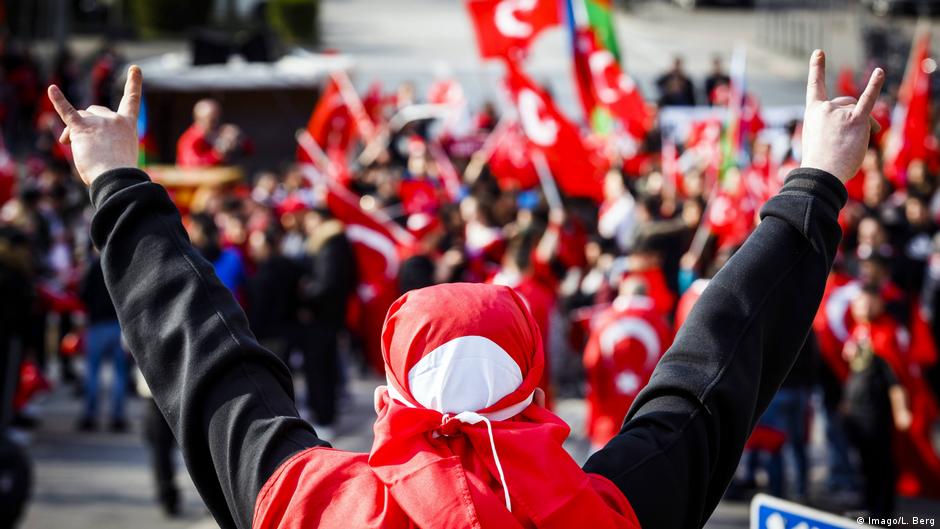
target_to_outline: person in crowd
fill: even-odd
[[[333,217],[327,208],[317,208],[307,212],[304,218],[304,227],[308,237],[306,247],[308,256],[307,272],[301,280],[301,323],[304,328],[304,371],[308,389],[308,403],[312,419],[327,436],[332,434],[337,418],[337,403],[340,381],[339,346],[340,335],[344,329],[348,302],[356,287],[356,263],[352,248],[341,221]]]
[[[247,279],[247,315],[250,325],[259,341],[286,361],[291,348],[299,345],[299,330],[298,317],[300,306],[300,289],[303,266],[297,260],[291,259],[279,253],[280,234],[277,228],[273,227],[266,230],[253,232],[249,238],[250,256],[256,271]]]
[[[755,483],[755,472],[761,458],[767,472],[769,493],[777,497],[789,498],[795,501],[806,501],[809,481],[808,440],[807,421],[810,408],[810,398],[815,381],[816,365],[819,353],[815,335],[811,332],[788,376],[761,419],[760,424],[784,435],[784,441],[780,449],[769,451],[752,451],[747,458],[747,476],[744,481],[749,486]],[[786,450],[792,455],[793,467],[793,481],[790,488],[786,487],[785,456]]]
[[[440,245],[446,234],[442,223],[437,216],[427,213],[415,213],[408,217],[406,224],[407,229],[416,238],[416,247],[411,255],[404,259],[399,270],[398,279],[399,292],[404,293],[421,288],[444,282],[451,274],[450,269],[444,266],[445,262],[441,257]]]
[[[658,103],[660,107],[673,106],[694,106],[696,102],[695,88],[693,83],[684,70],[683,61],[682,57],[676,56],[673,60],[673,64],[671,69],[659,77],[656,82],[660,95]]]
[[[245,154],[250,151],[250,145],[240,129],[234,125],[221,123],[222,111],[220,103],[213,99],[201,99],[193,106],[193,124],[182,134],[177,143],[176,162],[178,166],[187,168],[216,166],[231,163],[238,155]]]
[[[845,346],[843,354],[850,367],[850,375],[845,385],[843,409],[845,430],[859,457],[864,486],[864,504],[873,518],[888,518],[894,513],[895,501],[896,467],[892,450],[892,430],[906,431],[913,421],[906,394],[889,362],[882,356],[889,353],[877,350],[880,342],[877,336],[867,333],[855,333]],[[878,316],[879,291],[866,287],[853,302],[853,311],[864,324]]]
[[[930,331],[934,346],[940,342],[940,235],[935,235],[932,241],[931,252],[927,262],[919,306],[922,316]],[[926,368],[925,377],[935,396],[940,397],[940,362],[936,362]]]
[[[549,526],[700,528],[710,516],[734,473],[745,442],[800,352],[821,296],[842,233],[836,218],[847,197],[843,183],[856,174],[869,143],[871,112],[885,76],[878,68],[859,100],[827,100],[823,53],[815,52],[811,60],[802,148],[802,169],[794,169],[780,193],[768,201],[750,238],[709,284],[643,391],[638,395],[619,433],[579,469],[561,446],[568,427],[541,406],[542,396],[536,387],[545,363],[538,329],[520,297],[505,286],[443,285],[412,291],[391,306],[382,336],[387,385],[376,391],[376,440],[370,455],[332,450],[296,412],[288,373],[278,358],[258,345],[235,299],[216,277],[212,266],[188,243],[177,211],[164,190],[133,167],[137,157],[136,121],[140,98],[141,73],[132,67],[118,112],[91,116],[80,114],[54,86],[49,94],[69,130],[63,139],[71,144],[77,170],[90,189],[93,206],[92,239],[101,249],[105,279],[139,365],[183,450],[193,480],[222,527],[359,526],[378,523],[386,527]]]
[[[90,98],[91,104],[103,106],[109,108],[113,108],[113,89],[115,78],[123,60],[113,42],[108,41],[103,44],[94,60],[91,71],[91,81]]]
[[[86,308],[88,321],[85,340],[87,364],[84,413],[77,426],[82,431],[92,431],[97,429],[100,373],[102,361],[110,360],[112,365],[111,412],[110,430],[116,432],[127,431],[126,408],[125,398],[128,385],[127,378],[128,374],[127,355],[122,344],[121,329],[113,303],[106,287],[100,257],[91,262],[82,282],[81,298]]]
[[[241,296],[246,280],[245,266],[240,253],[235,248],[222,248],[221,245],[219,229],[214,218],[206,213],[190,215],[187,230],[191,242],[200,252],[202,256],[213,264],[216,274],[226,287],[237,295]]]
[[[642,280],[634,278],[622,281],[619,290],[619,294],[608,309],[596,316],[584,354],[583,360],[588,384],[587,401],[588,405],[587,432],[594,451],[599,450],[616,436],[621,426],[621,422],[638,394],[647,384],[655,366],[672,342],[672,331],[663,314],[655,310],[653,300],[647,296],[646,285]]]
[[[716,104],[716,89],[722,86],[730,86],[730,78],[725,71],[723,65],[721,57],[716,55],[712,60],[712,67],[711,71],[705,79],[704,83],[705,99],[712,105]]]
[[[36,294],[31,286],[35,270],[34,256],[27,237],[22,231],[12,226],[0,226],[0,359],[0,399],[0,437],[4,436],[7,428],[13,420],[13,400],[20,364],[23,359],[27,332],[31,328],[29,307],[36,304]]]
[[[181,494],[175,479],[176,470],[175,453],[177,445],[172,432],[166,420],[153,400],[149,387],[142,380],[138,382],[138,393],[142,396],[144,401],[143,436],[150,453],[150,465],[156,491],[156,499],[164,514],[172,519],[181,515]]]

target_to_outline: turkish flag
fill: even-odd
[[[603,176],[609,165],[599,150],[588,146],[583,140],[577,127],[569,121],[557,108],[549,95],[518,69],[512,61],[507,61],[508,76],[507,85],[519,116],[519,122],[528,141],[530,151],[537,151],[545,158],[561,191],[569,196],[590,198],[598,202],[603,201]]]
[[[753,198],[743,191],[728,191],[721,189],[709,201],[704,220],[708,225],[709,229],[717,238],[718,248],[732,247],[743,243],[755,226],[755,213],[758,207]]]
[[[496,142],[488,164],[490,171],[502,190],[521,189],[530,189],[536,187],[539,182],[535,167],[528,155],[527,139],[518,122],[499,130],[499,138]]]
[[[343,100],[338,84],[330,78],[311,115],[306,128],[310,135],[323,151],[328,152],[338,150],[345,152],[357,134],[357,128],[355,120],[349,108]],[[297,154],[297,160],[301,162],[313,162],[303,148],[298,147]]]
[[[356,295],[352,301],[350,309],[350,327],[361,339],[367,361],[379,374],[385,370],[381,354],[381,329],[385,314],[392,302],[398,297],[397,280],[401,260],[414,244],[413,238],[408,232],[380,213],[367,211],[361,208],[358,195],[333,182],[327,184],[326,203],[332,214],[344,224],[346,235],[352,247],[356,261],[358,281]]]
[[[621,122],[625,130],[635,139],[643,139],[651,127],[651,117],[643,97],[637,85],[620,67],[613,53],[598,45],[596,36],[591,29],[585,28],[578,31],[576,46],[576,62],[575,73],[578,78],[578,85],[581,92],[586,116],[591,116],[597,106],[605,107]]]
[[[630,407],[639,391],[647,384],[656,365],[673,340],[673,333],[662,313],[655,309],[655,302],[650,298],[649,297],[618,298],[613,305],[594,319],[590,337],[586,346],[583,359],[588,385],[587,402],[588,406],[587,433],[594,445],[603,445],[617,434]]]
[[[558,1],[552,0],[470,0],[466,4],[474,26],[481,58],[503,57],[516,58],[525,53],[533,40],[542,30],[561,24]]]
[[[930,55],[930,31],[919,31],[913,44],[905,77],[899,91],[898,101],[892,116],[891,127],[886,148],[886,172],[896,186],[906,187],[906,172],[911,161],[922,160],[929,163],[936,152],[936,146],[931,143],[932,139],[930,119],[930,77],[932,73],[928,66]]]
[[[685,147],[687,151],[692,150],[698,159],[705,166],[706,182],[712,182],[718,177],[722,159],[721,139],[722,133],[722,123],[717,119],[711,118],[705,120],[693,122]]]

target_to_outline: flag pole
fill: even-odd
[[[298,129],[295,134],[295,138],[299,145],[315,164],[319,166],[324,170],[328,172],[332,172],[334,168],[332,162],[310,133],[305,129]]]
[[[688,252],[696,257],[696,263],[700,260],[711,233],[709,226],[708,217],[711,207],[720,187],[719,182],[716,180],[713,184],[704,207],[702,210],[702,214],[695,232]]]
[[[542,189],[550,209],[554,210],[559,209],[563,209],[563,204],[561,196],[556,183],[546,159],[545,160],[544,154],[537,150],[532,150],[531,153],[532,160],[539,178]]]
[[[494,152],[498,140],[509,127],[512,123],[503,113],[500,117],[492,131],[488,134],[482,146],[471,157],[470,161],[465,169],[463,176],[465,181],[473,182],[477,179],[482,171],[484,165],[489,162]]]
[[[352,113],[363,136],[369,139],[373,138],[377,129],[365,110],[364,106],[346,72],[341,70],[336,70],[330,73],[331,78],[337,83],[342,98]]]
[[[364,210],[359,203],[358,196],[347,188],[337,184],[331,177],[320,181],[307,171],[303,171],[313,185],[325,184],[335,196],[374,218],[387,229],[398,242],[405,244],[414,243],[414,236],[395,222],[381,210],[369,211]],[[305,129],[301,129],[294,135],[298,145],[314,160],[319,160],[323,163],[328,174],[332,173],[334,168],[332,163],[311,135]]]
[[[457,171],[447,154],[444,150],[439,141],[435,140],[429,140],[427,146],[433,160],[437,166],[438,172],[437,176],[443,187],[448,197],[452,202],[456,200],[459,195],[461,185]]]

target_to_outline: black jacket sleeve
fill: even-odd
[[[638,395],[618,436],[586,462],[585,470],[610,478],[629,499],[642,525],[659,529],[701,527],[706,522],[731,481],[747,438],[793,364],[805,340],[818,307],[841,234],[836,218],[847,197],[843,184],[826,172],[801,168],[791,173],[782,189],[761,211],[762,221],[746,242],[710,283],[679,332],[674,343],[655,370],[648,386]]]
[[[190,473],[202,497],[221,527],[250,529],[256,495],[275,468],[290,455],[312,446],[328,446],[298,414],[294,404],[290,375],[285,365],[273,354],[259,346],[248,327],[245,317],[229,290],[220,283],[210,264],[190,245],[177,211],[163,187],[150,182],[146,174],[134,168],[109,171],[94,181],[90,191],[95,212],[91,229],[92,240],[100,250],[105,282],[116,307],[123,334],[160,408],[179,442]]]

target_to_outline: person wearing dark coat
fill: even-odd
[[[304,222],[308,237],[306,249],[308,256],[307,272],[301,281],[301,321],[304,337],[304,371],[308,389],[308,405],[313,421],[325,430],[331,428],[336,418],[336,407],[341,375],[338,355],[339,337],[344,329],[349,298],[354,294],[356,286],[356,263],[351,244],[345,233],[345,226],[326,209],[314,209],[305,216]]]

